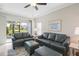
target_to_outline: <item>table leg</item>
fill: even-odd
[[[74,48],[72,48],[73,52],[73,57],[74,55]]]
[[[69,55],[72,56],[73,56],[73,48],[70,48],[69,51]]]

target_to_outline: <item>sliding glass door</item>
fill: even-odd
[[[12,21],[14,22],[10,21],[8,22],[7,23],[6,30],[6,34],[9,36],[13,35],[14,33],[21,32],[27,32],[32,33],[32,21],[22,22],[16,22]]]

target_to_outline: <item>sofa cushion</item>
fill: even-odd
[[[66,36],[65,34],[56,34],[55,41],[56,41],[61,43],[65,41],[67,37]]]
[[[38,39],[42,42],[45,43],[49,43],[49,41],[44,39]]]
[[[21,39],[22,37],[22,33],[15,33],[14,36],[16,39]]]
[[[43,33],[43,38],[46,39],[48,38],[49,33]]]
[[[53,33],[49,33],[48,38],[50,40],[55,40],[55,35],[57,34]]]
[[[24,38],[24,41],[35,40],[32,38]]]
[[[58,42],[53,41],[49,44],[56,46],[61,46],[62,44]]]
[[[13,42],[15,43],[24,42],[24,39],[20,39],[15,41]]]
[[[23,33],[23,38],[27,38],[31,36],[30,35],[27,31],[26,33]]]

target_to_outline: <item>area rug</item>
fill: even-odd
[[[15,50],[11,49],[8,50],[8,56],[29,56],[28,52],[26,51],[24,47],[19,47],[15,48]]]

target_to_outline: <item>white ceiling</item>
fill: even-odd
[[[48,3],[48,4],[44,6],[42,5],[43,6],[38,6],[39,10],[37,11],[35,10],[33,6],[27,7],[29,8],[25,8],[23,7],[27,5],[27,3],[0,3],[0,11],[3,12],[17,15],[25,16],[29,18],[31,18],[43,16],[51,12],[53,12],[62,8],[66,7],[70,5],[71,5],[73,4],[65,3]]]

